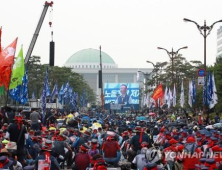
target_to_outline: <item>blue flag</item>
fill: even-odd
[[[18,85],[16,88],[9,90],[9,96],[14,100],[22,104],[24,104],[28,102],[28,80],[27,71],[25,71],[25,73],[22,79],[22,85]]]
[[[18,102],[20,101],[21,87],[21,85],[18,85],[16,88],[9,90],[9,96],[14,100]]]
[[[20,103],[22,104],[26,104],[28,101],[28,76],[27,71],[26,69],[25,74],[23,77],[22,85],[22,89],[20,99]]]
[[[206,98],[207,102],[208,107],[209,106],[211,102],[213,97],[213,92],[214,94],[213,89],[213,84],[212,75],[209,71],[207,78],[208,76],[207,81],[207,95],[206,93],[207,96]]]
[[[56,83],[53,89],[50,100],[51,104],[54,100],[56,95],[58,95],[58,90],[57,83]]]
[[[63,100],[63,95],[64,85],[62,85],[59,92],[58,96],[59,100],[59,103],[62,104]]]
[[[46,86],[48,86],[48,69],[46,69],[46,72],[44,82],[43,89],[41,97],[42,107],[42,122],[44,123],[45,122],[45,118],[46,104],[47,90],[50,89]]]
[[[192,93],[193,91],[192,101],[193,105],[195,103],[196,95],[196,91],[195,80],[193,78],[192,82],[192,86],[193,88]]]

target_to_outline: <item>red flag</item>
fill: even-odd
[[[2,32],[2,28],[1,26],[0,33],[0,54],[2,50],[1,43],[1,38]]]
[[[155,90],[153,93],[152,97],[155,101],[159,99],[157,98],[163,98],[164,95],[164,91],[162,87],[162,84],[159,84],[159,85]]]
[[[16,49],[17,39],[17,37],[13,42],[0,53],[0,64],[1,62],[0,69],[0,86],[5,85],[5,87],[7,90],[10,82],[10,80],[12,66],[14,62],[14,57]]]

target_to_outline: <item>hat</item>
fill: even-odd
[[[43,145],[41,150],[44,151],[51,151],[51,147],[47,145]]]
[[[143,131],[142,130],[142,128],[140,126],[136,126],[134,130],[135,133]]]
[[[91,143],[97,143],[99,141],[97,139],[93,139],[92,138]]]
[[[36,168],[33,166],[28,165],[30,166],[25,166],[23,170],[34,170]]]
[[[142,149],[143,147],[147,147],[148,145],[148,143],[146,142],[142,142],[141,145]]]
[[[194,143],[195,141],[194,137],[191,136],[187,138],[186,142],[189,143]]]
[[[90,149],[89,148],[86,144],[83,144],[80,146],[80,150],[86,152]]]
[[[176,144],[179,142],[177,141],[176,140],[172,138],[169,142],[171,144],[169,145]]]
[[[91,133],[90,132],[86,130],[83,134],[85,136],[90,137],[91,135]]]
[[[180,145],[177,147],[178,151],[183,151],[184,147],[183,145]]]
[[[20,115],[15,115],[14,120],[15,121],[23,121],[24,120],[22,116]]]
[[[45,144],[45,145],[49,146],[47,145],[52,145],[52,141],[48,139],[46,139]]]
[[[124,137],[128,135],[128,131],[124,131],[122,134],[122,137]]]
[[[6,139],[5,138],[2,142],[2,144],[8,144],[9,141]]]
[[[163,126],[160,130],[160,132],[164,132],[165,130],[165,128]]]
[[[6,157],[8,156],[1,156],[0,159],[0,168],[3,169],[1,168],[5,169],[10,167],[13,163],[14,162],[10,160]]]
[[[62,141],[66,140],[66,136],[65,136],[62,134],[58,135],[56,138],[56,140],[61,141]]]
[[[1,149],[0,156],[5,156],[3,155],[7,156],[5,155],[10,156],[11,154],[11,152],[10,154],[6,148],[2,148],[4,149]]]
[[[5,148],[8,150],[17,150],[17,147],[16,142],[10,142],[6,144]]]
[[[217,145],[216,145],[212,147],[212,151],[215,152],[220,152],[221,150],[221,148]]]

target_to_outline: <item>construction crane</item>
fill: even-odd
[[[41,15],[37,26],[33,36],[27,52],[25,59],[25,64],[28,65],[30,56],[31,56],[33,50],[39,34],[40,30],[46,14],[49,7],[52,7],[53,3],[51,0],[51,2],[47,2],[47,0],[44,5],[44,7]]]

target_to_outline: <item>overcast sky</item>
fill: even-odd
[[[88,48],[93,48],[98,49],[101,44],[102,50],[112,57],[119,67],[130,67],[137,68],[152,67],[145,62],[148,60],[155,62],[162,62],[168,60],[167,54],[163,51],[157,50],[157,46],[163,47],[171,50],[171,48],[177,49],[184,46],[188,46],[188,49],[180,52],[189,60],[199,60],[203,61],[203,38],[194,24],[183,22],[183,18],[188,18],[194,20],[202,26],[205,18],[209,25],[218,20],[222,19],[222,0],[128,0],[54,0],[53,13],[53,23],[54,39],[56,47],[55,52],[55,65],[63,66],[66,61],[71,55],[80,50]],[[14,40],[18,36],[17,54],[23,43],[24,53],[25,56],[42,10],[45,0],[1,0],[0,13],[0,24],[3,28],[2,42],[2,46],[6,46]],[[51,40],[49,23],[49,11],[48,11],[37,41],[32,54],[37,55],[42,57],[42,63],[48,63],[49,57],[49,43]],[[215,63],[216,53],[217,30],[222,24],[217,24],[214,28],[207,40],[207,65]]]

